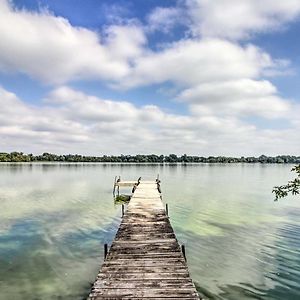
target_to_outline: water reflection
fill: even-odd
[[[112,190],[114,177],[119,174],[123,179],[134,180],[141,176],[146,179],[155,179],[159,172],[162,182],[163,200],[168,203],[170,219],[180,242],[185,244],[190,271],[200,291],[210,299],[298,299],[300,295],[300,233],[300,204],[298,200],[286,199],[274,204],[271,192],[273,186],[289,179],[291,166],[281,165],[245,165],[241,164],[223,165],[187,165],[83,164],[0,164],[0,299],[82,299],[86,294],[97,273],[103,257],[103,244],[111,242],[119,224],[121,215],[120,206],[112,200]]]

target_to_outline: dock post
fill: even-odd
[[[137,181],[137,185],[139,185],[141,180],[141,177],[139,177]]]
[[[186,257],[185,245],[183,243],[181,246],[181,250],[184,257],[185,261],[187,260]]]
[[[115,176],[114,185],[113,192],[113,196],[115,196],[115,191],[117,179],[117,176]]]
[[[108,253],[108,245],[106,242],[104,245],[104,259],[105,259]]]
[[[161,192],[160,181],[157,181],[157,189],[160,194],[161,194]]]
[[[122,204],[122,219],[124,215],[124,204]]]
[[[166,214],[168,217],[168,206],[167,202],[165,206]]]
[[[117,183],[119,183],[121,181],[121,177],[119,176],[118,180],[117,178]],[[120,187],[118,184],[117,192],[118,192],[118,197],[119,195]]]

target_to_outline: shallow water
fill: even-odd
[[[154,179],[159,172],[162,183],[163,201],[168,203],[170,219],[180,242],[186,245],[188,264],[193,279],[199,291],[209,299],[300,299],[300,198],[289,198],[274,202],[271,192],[273,186],[285,182],[292,177],[291,165],[230,164],[172,165],[69,164],[68,164],[0,164],[0,299],[31,300],[81,299],[85,298],[103,260],[103,244],[112,241],[120,220],[121,211],[120,206],[114,204],[112,196],[112,187],[115,174],[125,179],[135,179],[141,176],[145,179]]]

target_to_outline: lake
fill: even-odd
[[[0,164],[0,299],[27,300],[85,299],[103,261],[103,244],[112,242],[120,221],[121,207],[114,204],[112,193],[114,177],[118,175],[127,180],[137,179],[140,175],[144,179],[155,179],[158,173],[162,182],[163,202],[168,203],[170,220],[180,243],[185,244],[189,269],[198,290],[207,299],[300,299],[300,197],[290,197],[274,202],[274,196],[271,192],[273,186],[281,184],[292,178],[291,165],[229,164],[208,164],[176,165],[74,164],[37,163],[33,164]]]

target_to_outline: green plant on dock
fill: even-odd
[[[126,195],[123,194],[115,196],[114,201],[115,204],[127,204],[130,200],[130,195]]]
[[[290,170],[296,172],[297,176],[296,178],[290,181],[286,184],[285,185],[277,186],[274,187],[272,192],[275,193],[275,201],[279,200],[278,199],[286,197],[289,194],[296,195],[300,193],[300,165],[294,167]]]

